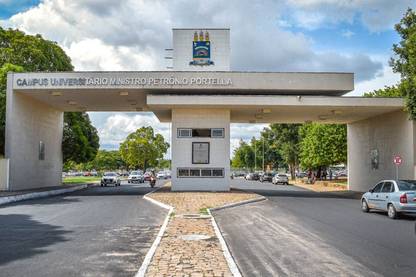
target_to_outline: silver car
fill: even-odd
[[[361,199],[361,207],[362,211],[367,212],[371,209],[387,211],[389,217],[393,219],[397,218],[400,213],[411,213],[416,214],[416,180],[383,180],[363,195]]]
[[[128,179],[128,183],[144,183],[144,177],[141,171],[133,171],[129,174]]]
[[[273,178],[272,179],[272,183],[275,184],[283,184],[288,185],[289,183],[289,179],[287,175],[285,174],[275,174]]]
[[[101,179],[101,186],[105,186],[110,185],[119,186],[121,185],[121,181],[117,173],[113,172],[106,172]]]

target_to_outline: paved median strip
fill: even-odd
[[[224,208],[265,199],[257,194],[236,190],[228,192],[171,192],[169,185],[145,196],[144,198],[170,210],[154,243],[148,253],[136,276],[241,276],[240,272],[231,255],[210,210],[216,208]]]

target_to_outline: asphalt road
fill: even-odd
[[[152,243],[166,214],[166,211],[143,199],[142,195],[152,190],[148,184],[132,185],[123,184],[119,187],[95,187],[73,193],[55,197],[21,202],[11,205],[0,207],[0,276],[134,276]]]
[[[368,214],[361,212],[359,199],[349,199],[348,195],[315,193],[291,186],[276,185],[235,179],[232,186],[255,191],[267,197],[269,200],[215,212],[215,217],[237,263],[244,276],[416,276],[416,248],[415,217],[407,217],[397,220],[392,220],[382,213],[372,213]]]

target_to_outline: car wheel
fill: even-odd
[[[361,208],[363,212],[367,212],[365,213],[369,212],[369,209],[367,201],[364,199],[363,198]]]
[[[103,184],[101,182],[101,187],[103,187]]]
[[[389,218],[394,219],[396,219],[398,216],[398,214],[395,208],[392,204],[389,204],[388,206],[388,210],[387,208]]]

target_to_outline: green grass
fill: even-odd
[[[99,177],[89,177],[79,176],[75,176],[73,177],[67,177],[63,178],[63,183],[66,184],[81,184],[90,183],[98,181],[100,181],[101,178]]]
[[[209,215],[208,209],[210,208],[201,208],[199,211],[200,214],[205,215]]]

